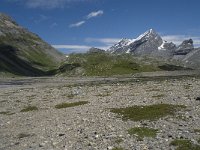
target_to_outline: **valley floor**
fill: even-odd
[[[145,149],[160,150],[177,149],[176,145],[171,144],[172,141],[178,140],[189,141],[190,145],[198,149],[200,144],[200,97],[200,76],[179,76],[171,77],[168,71],[168,77],[156,77],[152,75],[142,75],[122,77],[104,78],[95,77],[81,78],[75,77],[65,78],[60,77],[5,79],[0,79],[0,150],[38,150],[42,149],[47,150],[53,149],[58,150],[92,150],[96,149],[103,150],[141,150]],[[169,115],[155,120],[139,120],[141,121],[122,120],[119,115],[111,112],[109,108],[123,108],[138,105],[153,105],[156,104],[164,104],[183,105],[187,107],[178,111],[173,115]],[[128,129],[137,127],[143,127],[157,130],[155,137],[150,137],[138,138],[137,134],[130,135]],[[68,108],[64,108],[66,103],[71,104]]]

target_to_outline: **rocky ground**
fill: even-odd
[[[114,78],[61,78],[57,77],[47,78],[31,78],[9,79],[0,79],[0,149],[5,150],[93,150],[97,149],[102,150],[122,149],[127,150],[146,150],[150,149],[155,150],[168,150],[177,148],[169,144],[176,139],[188,139],[194,144],[199,145],[200,133],[200,101],[198,98],[200,95],[200,78],[196,76],[188,77],[148,77],[144,78],[138,77]],[[154,121],[143,120],[141,121],[124,121],[116,114],[110,112],[110,108],[122,108],[137,105],[145,105],[162,104],[186,105],[186,109],[178,111],[175,115],[164,117]],[[158,130],[155,138],[146,137],[142,140],[138,140],[136,136],[129,134],[127,130],[134,127],[146,127]],[[65,102],[78,102],[81,101],[88,101],[89,103],[83,105],[60,109],[55,108],[56,105]],[[21,111],[28,106],[34,106],[35,110],[25,112]]]

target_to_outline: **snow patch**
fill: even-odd
[[[130,40],[127,44],[128,45],[129,45],[137,40],[135,39]]]
[[[127,54],[130,53],[130,47],[126,52]]]
[[[165,47],[164,47],[167,42],[168,41],[163,41],[162,43],[158,48],[158,50],[166,50]]]

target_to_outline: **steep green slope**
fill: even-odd
[[[17,51],[18,50],[10,46],[6,45],[4,45],[0,44],[0,72],[5,72],[10,73],[16,75],[34,76],[39,76],[47,74],[47,73],[43,71],[36,68],[32,67],[30,63],[18,57],[16,53]]]
[[[65,56],[45,42],[38,36],[30,32],[26,29],[20,26],[9,17],[4,14],[0,13],[0,58],[1,56],[0,63],[0,72],[4,72],[5,71],[14,74],[30,76],[35,75],[46,75],[48,71],[52,70],[58,67],[60,63],[64,60]]]

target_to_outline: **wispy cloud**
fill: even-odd
[[[85,42],[91,43],[94,42],[101,43],[107,46],[111,46],[111,45],[115,44],[121,40],[120,38],[87,38],[86,37]]]
[[[200,37],[194,36],[180,35],[165,35],[161,37],[163,38],[163,39],[167,41],[172,42],[178,45],[182,43],[183,41],[191,38],[192,40],[193,38],[194,44],[195,47],[199,47],[200,45]]]
[[[88,19],[103,15],[103,11],[101,10],[98,11],[89,13],[86,18]],[[75,27],[79,27],[86,23],[87,22],[86,19],[81,21],[80,21],[76,23],[70,24],[69,26],[70,28]]]
[[[59,25],[55,22],[51,24],[50,27],[51,28],[53,28]]]
[[[85,42],[89,43],[93,45],[102,45],[100,46],[95,46],[95,47],[105,50],[109,49],[110,47],[117,43],[122,39],[119,38],[87,38],[86,37]]]
[[[82,45],[52,45],[53,47],[62,51],[65,53],[73,53],[74,52],[79,53],[83,53],[88,51],[91,47],[92,46]]]
[[[38,18],[33,21],[35,22],[33,23],[38,24],[42,22],[50,19],[51,18],[45,15],[41,14],[40,14]]]
[[[62,51],[65,53],[72,53],[74,52],[79,53],[83,53],[88,51],[92,46],[84,45],[52,45],[53,47]],[[110,47],[108,46],[95,46],[95,47],[101,49],[106,50]]]
[[[16,2],[21,4],[25,4],[25,6],[27,6],[29,8],[36,8],[49,9],[62,8],[67,4],[74,2],[80,2],[89,1],[87,0],[47,0],[49,1],[45,0],[6,0],[9,2]]]
[[[79,49],[79,50],[83,49],[87,49],[91,48],[91,46],[81,45],[51,45],[55,48],[60,49],[75,49],[75,50]]]
[[[82,21],[72,24],[69,25],[70,28],[75,27],[79,27],[83,25],[84,23],[85,25],[85,21]]]
[[[87,19],[89,19],[100,16],[104,14],[103,10],[100,10],[92,12],[87,15]]]

